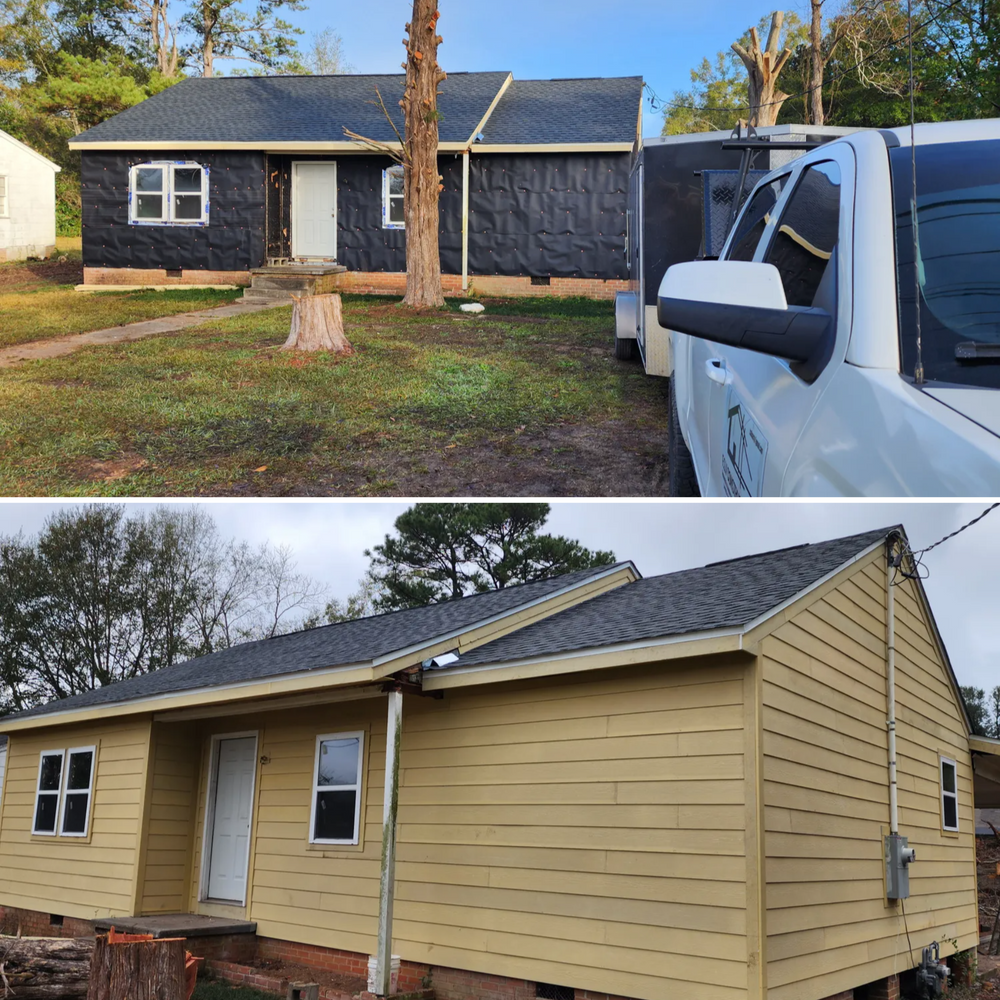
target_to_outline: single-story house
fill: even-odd
[[[85,283],[249,283],[253,271],[269,265],[340,265],[339,289],[402,288],[406,266],[401,166],[383,151],[346,136],[344,128],[397,150],[404,123],[398,103],[406,79],[401,74],[187,79],[73,138],[70,147],[81,152]],[[509,72],[452,73],[440,86],[441,260],[446,292],[468,287],[507,294],[543,291],[611,296],[626,284],[626,217],[629,165],[641,139],[642,78],[515,81]]]
[[[400,955],[403,987],[430,981],[439,1000],[464,1000],[486,977],[498,996],[810,1000],[851,996],[886,999],[933,939],[948,957],[978,945],[972,775],[1000,744],[970,739],[964,704],[921,583],[891,563],[905,537],[898,526],[644,579],[630,561],[446,602],[248,643],[6,718],[0,725],[9,742],[0,818],[0,906],[8,929],[76,935],[103,926],[226,930],[196,941],[195,953],[237,961],[249,952],[351,971]]]
[[[45,258],[55,253],[56,235],[55,207],[56,203],[55,176],[62,170],[59,166],[4,131],[0,130],[0,262],[22,260],[30,257]]]

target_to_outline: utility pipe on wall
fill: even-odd
[[[467,148],[463,153],[462,220],[462,292],[468,291],[468,260],[469,238],[469,188],[470,154]]]
[[[402,691],[396,689],[388,693],[386,755],[381,864],[378,938],[376,958],[376,975],[377,993],[382,997],[390,994],[393,907],[395,872],[396,821],[398,805],[399,756],[402,708]]]
[[[890,827],[890,835],[898,834],[897,772],[896,747],[895,652],[894,603],[894,566],[893,551],[896,541],[895,536],[891,536],[887,541],[886,579],[887,595],[887,648],[886,659],[887,681],[887,715]]]

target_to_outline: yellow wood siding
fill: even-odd
[[[150,721],[146,718],[121,723],[52,727],[39,732],[16,733],[10,736],[0,834],[0,904],[86,919],[115,915],[132,915],[141,820],[143,814]],[[63,837],[33,837],[31,831],[40,756],[41,751],[93,745],[98,745],[89,837],[85,840]]]
[[[443,700],[408,699],[404,711],[393,950],[412,960],[643,998],[659,998],[678,989],[688,998],[734,998],[746,995],[747,971],[743,690],[745,666],[731,662],[695,667],[673,664],[448,692]]]
[[[153,746],[150,767],[149,796],[139,910],[143,914],[182,912],[187,908],[189,879],[192,855],[196,791],[198,787],[198,765],[200,758],[195,726],[191,723],[165,725],[156,722],[153,727]]]
[[[768,985],[771,1000],[816,1000],[919,964],[920,948],[936,938],[950,955],[954,938],[962,950],[977,945],[971,763],[964,720],[912,582],[895,587],[898,793],[900,832],[916,850],[917,859],[910,869],[911,896],[903,904],[886,902],[883,871],[883,837],[889,830],[886,713],[886,585],[883,553],[876,553],[845,580],[762,640],[764,776]],[[960,833],[943,834],[940,820],[939,753],[958,761]],[[903,908],[915,954],[908,960]]]

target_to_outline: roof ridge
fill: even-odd
[[[859,532],[819,541],[801,543],[794,545],[751,553],[729,559],[707,563],[699,567],[692,567],[687,571],[726,565],[742,561],[819,545],[845,541],[850,539],[872,534],[887,534],[897,528],[902,528],[901,523],[896,525]],[[686,572],[683,570],[674,572]]]

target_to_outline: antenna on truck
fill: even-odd
[[[913,43],[912,0],[907,0],[908,40],[908,79],[910,111],[911,169],[911,225],[913,238],[915,311],[916,331],[916,361],[914,373],[915,384],[921,385],[925,382],[922,355],[921,306],[922,289],[924,282],[924,268],[920,249],[917,200],[915,133],[915,111]]]

